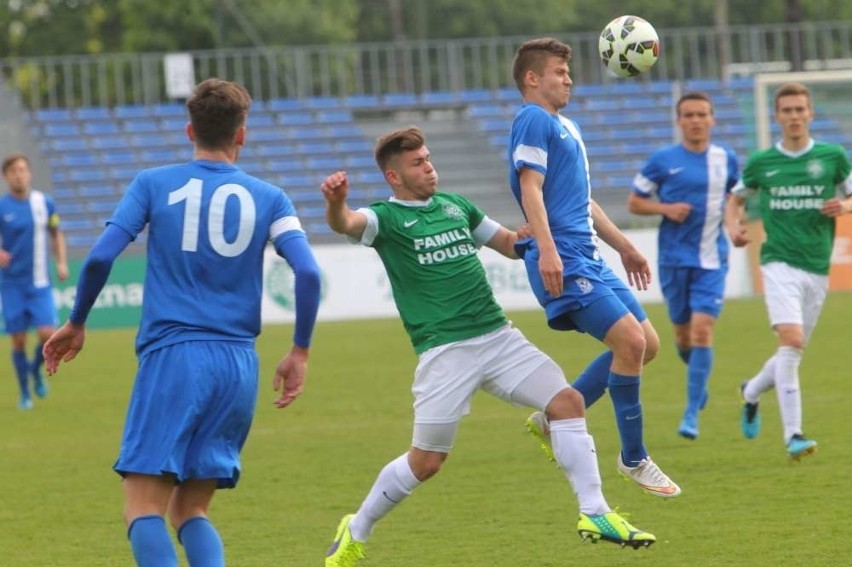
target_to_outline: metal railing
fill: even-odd
[[[239,81],[247,86],[255,99],[334,97],[490,89],[511,87],[510,66],[516,47],[529,37],[498,37],[457,40],[439,40],[300,47],[293,46],[191,52],[196,81],[212,75]],[[644,76],[646,80],[680,80],[700,78],[723,78],[768,70],[852,66],[852,21],[814,23],[731,26],[723,31],[713,27],[661,29],[662,56],[656,66]],[[164,52],[86,56],[61,56],[0,59],[0,76],[17,92],[27,109],[135,104],[149,105],[167,101],[164,73]],[[572,73],[576,82],[605,83],[617,80],[607,76],[597,56],[598,33],[554,34],[573,46]]]

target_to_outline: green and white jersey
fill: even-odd
[[[795,153],[785,150],[780,143],[771,148],[753,153],[747,162],[741,179],[732,192],[737,195],[758,191],[760,212],[767,238],[761,248],[760,260],[762,265],[776,260],[815,274],[828,274],[835,233],[835,219],[823,215],[820,210],[826,200],[836,197],[838,189],[846,196],[852,195],[852,177],[847,153],[840,145],[811,141],[807,148]]]
[[[477,254],[479,248],[494,236],[500,226],[464,197],[437,192],[427,201],[402,201],[392,198],[388,201],[374,203],[357,211],[366,215],[368,221],[360,241],[378,252],[388,274],[396,306],[415,350],[419,354],[433,347],[486,334],[506,324],[507,319],[494,297],[483,266]]]

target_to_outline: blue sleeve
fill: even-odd
[[[274,245],[278,254],[287,261],[294,273],[295,277],[296,316],[295,321],[294,342],[298,347],[309,348],[319,306],[321,293],[321,280],[320,271],[305,234],[300,231],[287,231],[275,238]]]
[[[132,240],[132,236],[123,229],[113,224],[109,224],[96,242],[85,260],[81,270],[80,278],[77,285],[75,301],[69,317],[70,321],[75,324],[83,324],[86,320],[90,311],[107,280],[114,261]]]

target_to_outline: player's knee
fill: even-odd
[[[550,421],[583,417],[585,413],[585,406],[584,399],[581,393],[573,388],[566,388],[558,393],[550,402],[545,410],[546,415]]]
[[[433,451],[413,451],[410,455],[409,464],[415,477],[422,483],[438,473],[447,457],[447,454]]]
[[[639,328],[637,332],[625,333],[613,349],[615,357],[632,364],[642,364],[645,359],[645,355],[647,344],[644,335]]]

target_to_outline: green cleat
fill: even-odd
[[[548,420],[545,414],[540,411],[536,411],[529,416],[525,422],[526,428],[539,442],[539,446],[549,461],[555,462],[555,457],[550,440]]]
[[[643,531],[636,528],[615,512],[609,512],[604,514],[590,515],[580,513],[578,524],[578,532],[583,541],[590,540],[593,544],[601,540],[625,546],[629,546],[635,549],[651,546],[657,540],[654,535]]]
[[[337,529],[334,541],[327,553],[325,560],[325,567],[355,567],[360,559],[365,558],[366,554],[363,543],[353,540],[349,528],[349,523],[355,514],[350,514],[343,517]]]

